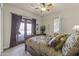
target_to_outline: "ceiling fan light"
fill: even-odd
[[[46,8],[41,8],[42,11],[46,11]]]
[[[54,3],[47,3],[47,6],[54,6]]]

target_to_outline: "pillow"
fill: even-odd
[[[70,56],[71,54],[73,56],[74,55],[78,53],[79,53],[79,35],[77,35],[75,36],[77,40],[73,47],[68,50],[70,51],[66,54]]]
[[[55,39],[51,44],[52,47],[55,47],[57,45],[57,41]]]
[[[63,37],[63,35],[57,35],[56,38],[57,41],[60,40],[61,37]]]
[[[69,51],[69,49],[73,47],[76,42],[75,35],[76,34],[71,34],[68,38],[63,46],[62,50],[62,54],[65,55],[67,55]]]
[[[55,37],[47,43],[49,44],[47,45],[51,45],[52,42],[55,41],[56,37]]]
[[[58,33],[54,33],[54,37],[55,37],[60,34]]]
[[[57,35],[57,36],[53,38],[53,39],[49,41],[48,45],[52,46],[53,47],[54,47],[59,43],[60,39],[62,36],[63,35]]]
[[[62,49],[63,46],[68,37],[68,35],[65,35],[61,38],[60,39],[59,45],[58,43],[57,46],[54,48],[57,50]]]
[[[56,38],[56,43],[55,47],[60,43],[60,39],[64,36],[62,35],[57,35]]]
[[[73,56],[78,53],[79,53],[79,48],[77,47],[72,47],[74,48],[70,48],[70,50],[67,54],[67,56]]]

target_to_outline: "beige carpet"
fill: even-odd
[[[25,45],[23,44],[21,44],[17,46],[9,49],[5,51],[4,51],[2,55],[5,56],[31,56],[31,55],[27,50],[25,53]]]

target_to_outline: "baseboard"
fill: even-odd
[[[11,48],[9,47],[8,48],[4,48],[3,51],[5,51]],[[21,42],[15,46],[14,47],[15,47],[20,44],[25,43],[23,42],[25,41]],[[11,49],[12,48],[13,48],[12,46]]]
[[[4,49],[2,50],[4,51],[9,49],[11,48],[6,48]]]

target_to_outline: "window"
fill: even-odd
[[[61,22],[59,17],[58,17],[54,19],[54,33],[60,33],[61,31],[61,26],[60,22]]]
[[[31,23],[27,23],[27,35],[31,35],[32,33],[32,24]]]

